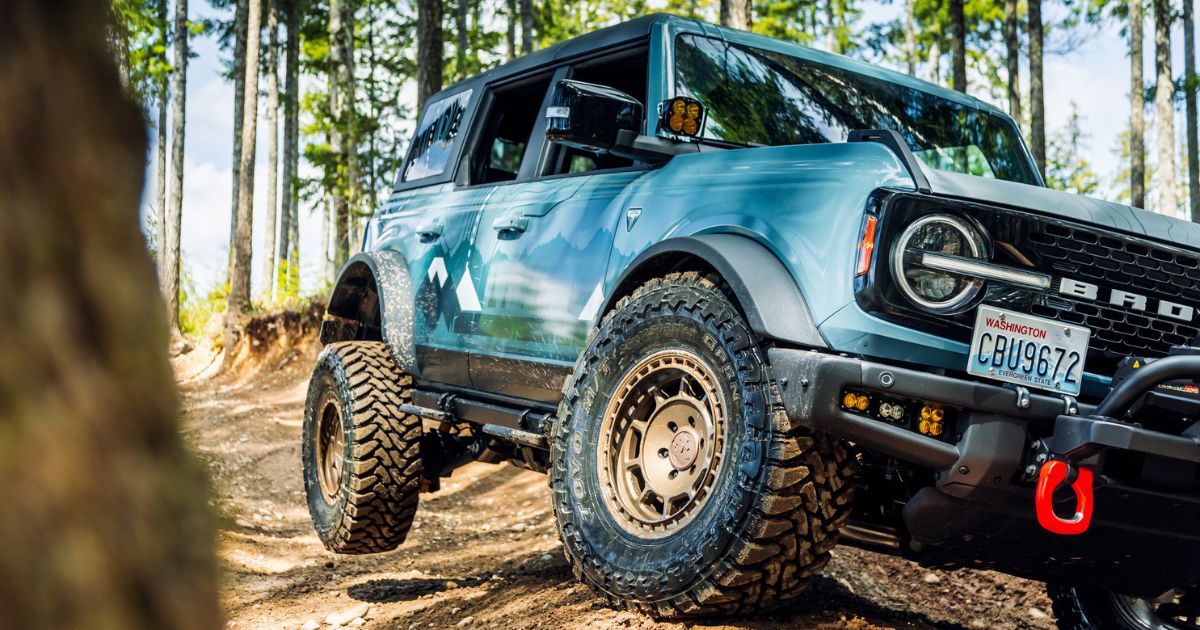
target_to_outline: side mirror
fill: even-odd
[[[620,132],[640,133],[644,110],[643,104],[631,96],[611,87],[564,79],[556,84],[546,115],[548,119],[545,136],[550,140],[581,149],[603,153],[612,150],[617,143]]]

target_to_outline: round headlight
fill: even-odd
[[[987,245],[976,228],[962,219],[948,215],[935,214],[922,217],[907,227],[893,245],[892,256],[892,271],[900,291],[913,303],[929,311],[943,314],[955,312],[964,308],[982,289],[983,283],[980,279],[924,267],[921,253],[925,252],[986,260]]]

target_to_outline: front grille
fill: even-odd
[[[1175,303],[1195,306],[1200,304],[1200,257],[1196,253],[1167,247],[1093,228],[1030,217],[1025,223],[1028,230],[1026,246],[1034,255],[1033,260],[1038,267],[1056,276],[1065,276],[1104,287],[1126,290],[1157,300],[1164,299]],[[1171,346],[1188,343],[1200,334],[1200,328],[1186,322],[1160,316],[1151,309],[1142,311],[1058,295],[1051,299],[1031,304],[1031,314],[1089,327],[1092,331],[1091,354],[1099,353],[1109,360],[1131,355],[1150,357],[1165,356]]]

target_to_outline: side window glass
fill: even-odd
[[[477,145],[469,152],[467,184],[473,185],[504,182],[516,180],[530,139],[538,119],[539,107],[549,86],[550,77],[540,77],[514,86],[506,86],[494,89],[480,125],[481,131]]]
[[[460,137],[459,133],[463,115],[470,100],[472,90],[466,90],[428,106],[414,136],[410,159],[403,174],[402,181],[410,181],[438,175],[444,173]]]

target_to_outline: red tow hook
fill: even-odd
[[[1077,467],[1066,461],[1051,458],[1043,464],[1040,470],[1035,499],[1036,512],[1039,524],[1047,531],[1062,535],[1077,535],[1085,533],[1089,527],[1094,507],[1093,490],[1093,473],[1089,468]],[[1072,468],[1076,468],[1078,472],[1077,478],[1071,485],[1077,504],[1074,516],[1069,519],[1063,519],[1054,512],[1053,499],[1054,492],[1067,478]]]

